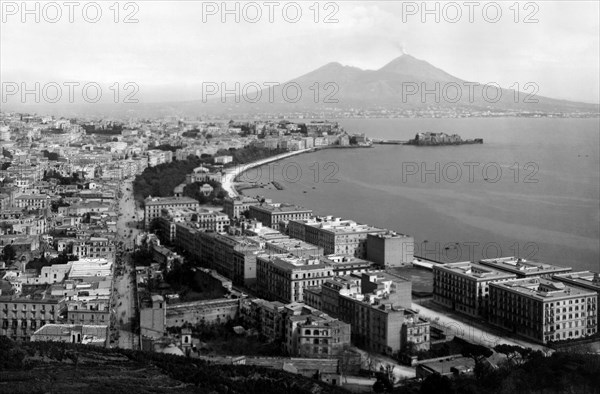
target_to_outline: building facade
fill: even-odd
[[[410,265],[414,259],[414,238],[410,236],[393,232],[385,232],[387,233],[367,234],[366,249],[366,259],[375,263],[380,267],[398,267]]]
[[[598,297],[596,292],[589,290],[570,286],[561,282],[534,277],[490,284],[490,300],[489,319],[490,323],[541,343],[583,338],[597,333]]]
[[[258,220],[260,222],[264,225],[275,229],[279,229],[279,222],[284,221],[308,219],[312,214],[312,210],[290,204],[280,204],[276,203],[266,204],[267,203],[259,205],[253,205],[249,207],[249,214],[250,218]]]
[[[145,228],[149,228],[151,221],[161,216],[161,211],[166,208],[189,208],[197,211],[200,207],[197,200],[187,197],[149,197],[144,200],[144,222]]]
[[[450,309],[475,317],[486,317],[488,312],[489,296],[489,284],[499,282],[516,279],[516,274],[496,270],[486,266],[469,262],[457,262],[459,263],[439,264],[433,264],[433,301]]]
[[[40,297],[35,295],[30,297],[22,296],[18,297],[10,296],[0,296],[0,333],[14,340],[29,340],[31,335],[38,329],[47,323],[51,324],[63,322],[65,316],[66,306],[64,297],[57,297],[45,295]]]

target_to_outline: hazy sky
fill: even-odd
[[[140,95],[146,101],[199,99],[198,87],[203,82],[284,82],[333,61],[362,68],[377,69],[401,54],[402,47],[408,53],[463,79],[485,83],[496,82],[505,87],[533,82],[540,86],[538,95],[599,103],[599,75],[599,1],[520,2],[517,16],[512,1],[495,3],[481,2],[473,10],[473,23],[469,21],[469,8],[461,1],[454,3],[457,7],[438,2],[440,21],[436,23],[434,14],[423,15],[421,2],[389,2],[357,1],[318,2],[319,14],[315,23],[314,1],[299,1],[284,8],[285,2],[274,2],[273,23],[269,22],[269,6],[260,0],[251,6],[238,2],[240,22],[236,23],[234,14],[226,15],[226,23],[222,22],[222,2],[179,1],[141,1],[120,3],[119,22],[115,24],[115,12],[109,8],[114,1],[99,2],[102,15],[95,24],[83,19],[83,6],[87,5],[86,18],[95,19],[94,5],[84,1],[73,10],[74,23],[69,23],[69,8],[58,1],[62,15],[56,24],[56,7],[39,1],[39,24],[34,20],[35,14],[23,15],[20,2],[2,1],[2,18],[0,37],[1,82],[97,82],[107,89],[114,83],[136,82],[140,89]],[[123,19],[133,11],[138,23],[123,23]],[[255,24],[246,19],[255,17],[259,8],[263,14]],[[496,16],[496,4],[503,12],[496,23],[490,23]],[[303,15],[293,24],[297,4]],[[324,23],[324,19],[332,12],[334,23]],[[451,23],[458,9],[462,15],[456,23]],[[523,23],[528,14],[534,23]],[[437,3],[430,2],[427,6],[433,10]],[[234,2],[228,2],[230,10],[236,6]],[[30,2],[28,6],[34,9],[36,2]]]

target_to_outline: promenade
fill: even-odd
[[[233,167],[226,170],[222,180],[222,188],[228,193],[230,197],[236,197],[240,195],[234,187],[235,179],[244,172],[252,168],[260,166],[289,157],[300,154],[312,151],[315,149],[313,148],[310,148],[301,150],[289,152],[267,158],[253,162]]]

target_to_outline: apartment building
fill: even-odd
[[[544,263],[529,261],[525,259],[512,256],[510,257],[506,257],[481,260],[479,263],[483,265],[488,266],[497,270],[515,274],[519,278],[523,278],[538,277],[550,279],[553,275],[563,273],[569,272],[573,269],[570,267],[566,267],[556,266]]]
[[[490,323],[541,343],[587,337],[597,332],[598,294],[593,291],[568,285],[563,282],[534,277],[490,284],[489,292],[490,298],[489,319]]]
[[[315,358],[330,358],[334,357],[342,352],[344,348],[350,346],[351,340],[351,329],[350,325],[322,313],[321,315],[294,315],[288,317],[288,324],[292,333],[289,339],[286,343],[286,349],[289,354],[300,357]]]
[[[101,237],[91,237],[87,239],[74,241],[72,247],[72,254],[81,258],[102,258],[113,261],[115,254],[115,244],[107,238]]]
[[[264,225],[278,230],[280,221],[287,222],[293,220],[301,220],[310,218],[312,214],[312,210],[291,204],[275,203],[264,203],[260,205],[253,205],[249,207],[249,214],[250,218],[258,220]]]
[[[323,263],[330,264],[333,268],[334,276],[338,276],[349,275],[355,273],[361,273],[370,271],[374,268],[374,264],[369,261],[355,257],[351,255],[339,254],[331,254],[319,258]]]
[[[433,265],[433,301],[450,309],[475,317],[487,317],[489,297],[489,284],[499,282],[516,279],[516,274],[497,270],[479,264],[468,262],[456,262],[458,263],[440,264]]]
[[[49,207],[51,199],[49,195],[43,194],[33,194],[31,195],[21,195],[14,198],[14,203],[15,207],[25,209],[45,209]]]
[[[313,287],[306,290],[306,301],[308,305],[315,307],[319,305],[322,311],[351,325],[353,343],[358,346],[386,354],[392,354],[406,347],[411,342],[419,349],[428,349],[430,343],[429,322],[419,317],[417,313],[409,309],[411,305],[411,282],[403,278],[384,272],[376,271],[337,277],[326,281],[320,289]]]
[[[161,231],[161,238],[166,242],[173,242],[176,237],[177,223],[186,222],[188,226],[201,230],[206,230],[220,232],[224,232],[230,223],[229,217],[225,214],[221,212],[213,210],[205,209],[194,210],[189,208],[165,208],[161,210],[161,215],[158,219],[158,226]]]
[[[552,279],[560,281],[570,286],[584,289],[594,291],[597,293],[598,297],[596,305],[600,305],[600,274],[588,271],[582,271],[578,272],[573,272],[554,275]],[[600,323],[600,314],[597,314],[597,318]]]
[[[354,344],[380,353],[391,355],[405,348],[409,341],[415,344],[419,350],[429,349],[430,343],[429,322],[420,318],[416,312],[387,302],[382,298],[368,296],[364,297],[360,295],[340,296],[340,319],[351,324]]]
[[[223,204],[223,212],[228,215],[230,219],[237,219],[241,217],[244,213],[248,211],[251,206],[259,205],[259,201],[253,198],[248,197],[244,196],[240,196],[232,198],[229,197],[224,199]]]
[[[108,325],[110,322],[110,298],[101,298],[87,301],[71,301],[67,302],[67,321],[71,324],[88,324],[95,325],[93,324]]]
[[[23,294],[16,296],[8,295],[0,296],[0,333],[14,340],[29,340],[31,335],[39,328],[43,326],[47,323],[54,324],[62,321],[66,310],[65,299],[60,296],[53,296],[49,295],[44,292],[33,292],[35,293]]]
[[[228,235],[219,234],[214,237],[213,250],[213,268],[226,277],[232,279],[235,284],[246,285],[250,286],[256,281],[257,275],[256,259],[258,254],[262,251],[262,245],[257,237],[232,236]]]
[[[323,248],[326,255],[331,254],[340,254],[353,255],[363,259],[367,257],[367,236],[370,234],[382,234],[388,231],[371,226],[357,223],[351,220],[344,220],[327,216],[301,220],[291,219],[288,224],[288,234],[292,237],[305,241]]]
[[[271,300],[278,300],[285,303],[298,302],[302,302],[304,298],[303,294],[305,287],[322,285],[325,281],[333,276],[332,266],[322,262],[318,259],[305,259],[290,255],[275,255],[261,254],[256,257],[257,275],[257,287],[264,297]]]
[[[144,202],[144,224],[147,229],[151,221],[161,216],[161,211],[166,208],[189,208],[195,210],[199,210],[200,206],[197,200],[187,197],[147,197]]]
[[[385,267],[398,267],[410,265],[414,259],[414,237],[398,233],[391,231],[383,233],[367,234],[366,249],[366,259],[375,263],[382,268]]]
[[[172,162],[173,158],[173,152],[166,150],[147,150],[146,154],[148,158],[148,166],[153,167],[164,163],[168,163]]]
[[[180,327],[187,324],[214,324],[223,323],[234,318],[238,315],[240,307],[240,299],[220,298],[222,299],[217,299],[171,304],[166,305],[166,327]]]
[[[46,266],[42,267],[39,277],[38,275],[30,277],[25,280],[25,284],[34,285],[38,285],[59,283],[63,281],[67,276],[71,269],[71,262],[64,264],[55,264],[50,266]]]

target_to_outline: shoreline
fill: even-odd
[[[352,146],[327,145],[322,147],[314,147],[301,150],[288,152],[278,155],[259,160],[259,161],[248,163],[227,170],[222,180],[222,188],[227,191],[230,197],[237,197],[244,194],[236,188],[235,184],[239,176],[250,169],[290,157],[302,154],[315,152],[327,149],[347,149],[370,148],[373,146]]]
[[[293,156],[314,151],[314,148],[307,149],[289,152],[245,164],[226,170],[222,180],[222,188],[228,193],[231,198],[240,196],[241,194],[235,187],[234,185],[238,177],[246,171],[253,168],[276,161],[278,161]]]

